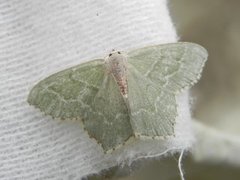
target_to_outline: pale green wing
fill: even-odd
[[[172,93],[164,93],[161,89],[158,84],[155,83],[148,79],[134,68],[133,66],[129,64],[128,69],[128,99],[131,115],[131,121],[135,135],[145,136],[154,138],[155,137],[161,137],[170,136],[174,134],[174,125],[177,114],[175,95]]]
[[[62,71],[58,73],[54,74],[47,78],[43,80],[33,87],[28,97],[29,104],[33,105],[38,108],[46,114],[50,115],[54,118],[69,119],[83,118],[86,111],[88,111],[93,100],[102,84],[104,76],[105,71],[104,66],[104,60],[96,60],[90,62],[84,63]]]
[[[91,136],[98,140],[102,145],[105,151],[114,149],[119,145],[123,144],[129,137],[133,135],[128,109],[121,94],[118,86],[111,74],[107,74],[104,79],[102,86],[99,91],[95,97],[93,101],[92,107],[93,111],[88,111],[86,115],[86,120],[84,120],[84,124],[86,129]]]
[[[90,136],[95,138],[102,146],[105,151],[112,149],[125,142],[132,134],[132,130],[127,108],[122,96],[121,95],[118,87],[111,74],[107,74],[103,60],[97,60],[88,62],[57,73],[45,79],[37,84],[31,91],[28,98],[28,103],[38,108],[46,114],[50,115],[54,118],[69,119],[82,119],[85,128],[88,132]]]
[[[152,46],[139,49],[132,51],[128,53],[128,63],[132,64],[139,72],[141,74],[165,90],[175,93],[185,88],[189,87],[196,82],[200,77],[201,72],[205,62],[207,59],[207,52],[204,48],[199,45],[192,43],[171,43],[173,44],[168,44]]]
[[[128,97],[131,116],[131,121],[135,134],[152,137],[161,136],[166,137],[164,136],[174,135],[174,126],[177,115],[177,106],[175,97],[177,92],[178,92],[185,88],[189,87],[199,79],[203,66],[207,58],[207,51],[202,47],[192,43],[175,43],[171,44],[161,45],[147,47],[135,50],[128,53]]]

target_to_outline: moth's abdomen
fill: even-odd
[[[127,83],[127,79],[124,77],[123,77],[119,79],[116,79],[118,85],[120,89],[121,93],[124,97],[127,97],[127,92],[128,94],[127,90],[128,88]]]
[[[127,77],[127,68],[126,57],[119,52],[114,52],[110,54],[109,57],[107,57],[106,61],[108,70],[113,76],[115,80],[119,87],[121,94],[125,97],[127,97],[128,90]]]

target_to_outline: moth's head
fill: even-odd
[[[115,61],[124,60],[126,56],[125,56],[123,52],[119,51],[113,49],[108,55],[105,60],[108,62],[110,61],[114,62]]]

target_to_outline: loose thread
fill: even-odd
[[[182,168],[182,160],[184,152],[184,148],[181,152],[180,156],[179,157],[178,163],[178,167],[180,174],[181,180],[185,180],[184,175]]]

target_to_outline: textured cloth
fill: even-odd
[[[126,50],[156,44],[176,42],[177,37],[168,12],[166,0],[57,0],[0,0],[0,119],[0,179],[78,179],[92,173],[96,173],[127,160],[131,161],[141,157],[152,157],[160,155],[169,150],[178,151],[189,148],[192,141],[192,135],[190,129],[190,117],[187,92],[178,98],[179,106],[179,114],[175,128],[176,136],[168,140],[140,141],[119,150],[112,154],[104,155],[101,148],[94,140],[89,138],[80,127],[77,122],[54,120],[32,107],[26,102],[29,91],[37,82],[54,73],[93,58],[102,58],[109,53],[111,49]]]

